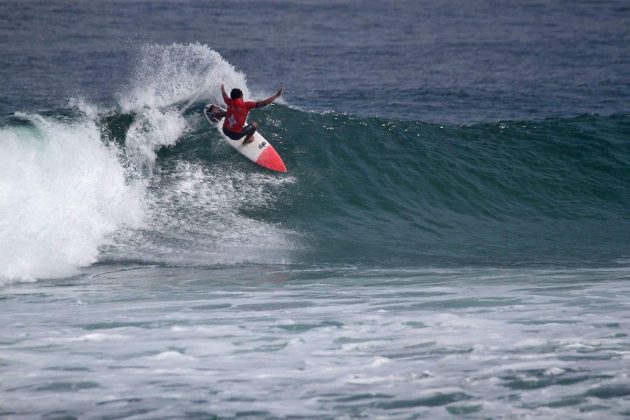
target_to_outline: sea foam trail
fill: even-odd
[[[97,125],[88,118],[73,122],[62,122],[36,115],[17,115],[27,121],[26,125],[0,127],[0,282],[19,280],[67,276],[76,272],[78,268],[95,262],[99,254],[99,247],[106,243],[110,234],[123,226],[139,226],[143,216],[142,184],[127,181],[126,170],[119,159],[117,149],[102,142]]]

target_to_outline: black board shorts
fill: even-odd
[[[251,133],[255,132],[256,128],[252,125],[250,124],[245,125],[240,133],[233,132],[223,127],[223,133],[228,137],[233,140],[239,140],[246,136],[250,135]]]

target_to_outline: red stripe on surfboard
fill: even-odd
[[[272,146],[269,146],[261,153],[256,161],[256,163],[264,167],[275,171],[282,172],[286,172],[286,168],[284,163],[281,158]]]

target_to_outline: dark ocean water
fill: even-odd
[[[26,2],[0,2],[0,358],[0,416],[12,418],[56,418],[325,417],[616,418],[630,415],[628,308],[630,268],[630,7],[623,1],[453,1],[230,1],[209,3],[172,1]],[[200,114],[206,102],[220,103],[219,85],[223,82],[258,100],[285,85],[285,94],[278,104],[251,113],[287,164],[288,174],[269,173],[236,154]]]
[[[524,120],[596,113],[604,115],[628,111],[629,82],[628,77],[630,12],[625,1],[404,1],[386,2],[349,0],[332,2],[263,0],[259,1],[218,1],[211,3],[171,1],[106,1],[102,2],[4,1],[0,5],[2,58],[0,112],[11,113],[18,109],[45,109],[63,103],[70,96],[85,96],[96,102],[115,103],[115,96],[129,80],[138,54],[143,44],[201,43],[220,53],[230,63],[245,73],[254,91],[272,91],[279,85],[286,85],[286,101],[304,109],[427,121],[471,123],[509,119]]]

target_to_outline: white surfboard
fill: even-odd
[[[261,166],[274,171],[281,172],[286,172],[286,168],[284,163],[281,158],[271,144],[257,131],[254,133],[253,141],[243,146],[243,140],[233,140],[224,135],[222,129],[224,118],[217,120],[210,111],[212,104],[208,104],[204,109],[204,115],[210,124],[218,129],[224,140],[245,157]],[[220,108],[216,105],[213,106]]]

